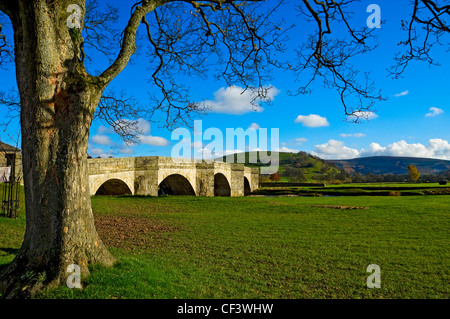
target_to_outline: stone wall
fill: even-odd
[[[248,180],[251,191],[256,190],[259,186],[259,169],[244,167],[244,164],[231,164],[219,162],[213,162],[185,160],[175,160],[169,157],[163,157],[156,156],[150,157],[111,158],[105,159],[88,159],[89,171],[89,181],[91,194],[94,195],[103,183],[111,179],[120,179],[126,183],[133,194],[142,195],[158,196],[159,185],[171,176],[180,175],[178,179],[179,183],[186,185],[185,180],[189,183],[197,196],[214,196],[214,177],[218,174],[223,174],[228,182],[229,192],[231,196],[244,196],[244,176]],[[220,194],[227,194],[226,183],[221,183],[223,190],[219,191]],[[172,178],[168,182],[173,183],[176,179]],[[184,192],[180,191],[180,193],[189,193],[188,189]],[[170,187],[165,183],[165,188]]]
[[[149,157],[110,158],[88,159],[89,184],[91,195],[95,195],[97,191],[103,184],[109,180],[118,179],[122,180],[128,187],[132,194],[158,196],[158,192],[159,186],[164,179],[171,175],[177,174],[182,176],[187,179],[198,196],[214,196],[214,176],[219,173],[224,175],[229,184],[231,196],[244,196],[244,176],[248,181],[250,186],[250,190],[253,191],[259,188],[259,169],[246,167],[242,164],[232,164],[220,162],[199,162],[188,160],[178,161],[168,157],[153,156]],[[22,176],[22,157],[19,152],[16,156],[16,176]],[[23,177],[20,182],[23,184]]]

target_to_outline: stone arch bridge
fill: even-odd
[[[91,195],[120,195],[124,194],[157,196],[162,195],[227,196],[244,196],[259,188],[259,169],[246,167],[242,164],[234,164],[219,162],[212,162],[189,160],[175,160],[169,157],[152,156],[154,157],[141,157],[94,159],[88,159],[89,173],[89,185]]]

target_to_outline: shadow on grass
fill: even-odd
[[[15,248],[8,248],[0,247],[0,252],[5,252],[7,254],[16,255],[18,253],[19,249]]]
[[[13,248],[8,248],[0,247],[0,252],[3,252],[8,255],[14,255],[14,256],[18,253],[19,249]],[[4,264],[0,264],[0,273],[11,263],[9,262],[8,262]]]
[[[142,195],[134,195],[125,194],[121,195],[95,195],[90,197],[97,198],[157,198],[161,196]]]

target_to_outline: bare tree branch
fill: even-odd
[[[3,30],[5,23],[6,25],[5,20],[8,20],[2,12],[0,12],[0,69],[4,69],[8,63],[10,63],[14,61],[14,56],[13,47],[8,43],[7,38],[5,34],[3,34]]]
[[[8,108],[6,113],[5,111],[5,116],[0,122],[0,126],[4,127],[4,130],[6,130],[12,121],[20,117],[20,98],[17,90],[11,90],[7,93],[0,90],[0,106]]]
[[[83,49],[92,49],[103,54],[112,64],[113,58],[117,52],[116,46],[110,44],[116,42],[117,42],[120,35],[119,31],[115,28],[115,24],[117,24],[119,17],[119,9],[107,3],[101,7],[97,0],[89,0],[86,5],[86,9],[84,29],[84,44]],[[90,55],[86,55],[86,58],[91,61]]]
[[[281,53],[285,48],[281,45],[285,31],[280,27],[281,22],[268,21],[283,1],[272,1],[269,6],[263,1],[191,1],[185,0],[168,4],[155,9],[150,16],[143,17],[142,22],[145,26],[149,45],[148,57],[153,71],[151,81],[158,92],[151,94],[152,103],[151,110],[152,114],[159,112],[165,114],[165,127],[172,129],[179,124],[188,125],[193,115],[207,111],[209,106],[203,103],[190,101],[189,87],[175,81],[173,75],[180,74],[202,78],[213,68],[217,79],[223,79],[229,86],[238,84],[254,92],[254,104],[262,100],[268,100],[267,83],[271,78],[271,66],[281,67],[281,63],[273,57],[276,53]]]
[[[317,32],[309,36],[308,40],[297,50],[298,62],[294,69],[298,81],[307,82],[300,86],[295,94],[307,94],[311,92],[310,86],[316,79],[321,78],[325,87],[337,90],[346,115],[357,122],[365,114],[370,111],[376,101],[385,100],[380,91],[376,91],[374,83],[370,80],[369,73],[361,71],[351,64],[351,58],[373,51],[378,45],[372,43],[374,39],[373,31],[366,28],[356,29],[351,26],[350,21],[351,12],[345,11],[348,4],[355,1],[334,1],[302,0],[303,6],[298,7],[300,14],[309,18],[316,24]],[[333,25],[338,23],[343,24],[348,36],[341,39],[331,38]]]
[[[204,79],[208,73],[215,70],[216,79],[224,81],[228,85],[239,85],[255,93],[253,102],[256,106],[261,101],[268,101],[267,83],[271,80],[274,68],[293,71],[300,85],[292,94],[305,94],[311,92],[312,83],[320,79],[325,87],[336,90],[346,114],[357,121],[371,110],[375,102],[384,99],[367,72],[362,71],[352,64],[354,58],[372,51],[377,47],[372,29],[352,27],[350,6],[357,0],[298,0],[298,12],[313,23],[316,29],[296,51],[298,61],[284,61],[286,31],[292,27],[283,20],[275,21],[275,12],[288,2],[281,0],[264,1],[202,0],[149,0],[135,1],[131,8],[129,22],[121,34],[113,27],[118,18],[118,9],[108,5],[104,8],[95,0],[90,0],[86,7],[84,31],[84,47],[99,51],[110,59],[110,66],[97,78],[104,89],[125,67],[141,43],[137,43],[137,30],[143,26],[148,43],[146,53],[149,61],[151,106],[147,109],[150,116],[158,112],[164,114],[165,127],[172,128],[180,124],[187,125],[193,117],[208,110],[208,105],[201,102],[193,102],[188,85],[175,80],[177,74]],[[431,64],[436,64],[430,54],[432,46],[440,43],[443,36],[448,34],[450,7],[431,0],[412,0],[413,11],[410,22],[403,21],[403,26],[408,33],[408,39],[399,43],[407,48],[407,52],[396,56],[396,66],[390,71],[395,77],[400,76],[412,60],[426,61]],[[113,112],[112,118],[123,112],[114,113],[109,93],[101,102],[110,101],[99,113]],[[1,35],[0,23],[0,60],[6,51],[5,37]],[[334,35],[338,25],[344,28],[346,34],[340,38]],[[4,0],[0,4],[4,7],[13,2]],[[110,45],[113,38],[120,46]]]
[[[125,92],[121,91],[119,94],[115,93],[113,88],[106,93],[104,93],[96,110],[95,117],[97,119],[112,127],[115,132],[127,143],[134,143],[139,142],[138,135],[142,134],[137,126],[139,118],[145,118],[147,114],[144,107],[142,107],[134,97],[127,96]]]
[[[104,88],[126,67],[131,57],[136,51],[137,48],[136,43],[136,33],[143,17],[148,13],[167,2],[166,0],[144,0],[133,5],[134,10],[123,33],[123,37],[120,51],[117,57],[114,61],[99,77],[100,81],[104,84]]]
[[[402,20],[402,28],[408,35],[406,40],[399,42],[399,45],[405,47],[405,50],[396,54],[395,59],[395,64],[388,71],[393,78],[398,78],[402,76],[411,61],[422,61],[434,65],[440,65],[432,56],[431,53],[435,45],[442,45],[442,40],[447,36],[447,41],[450,30],[450,5],[439,6],[437,1],[423,0],[413,0],[413,11],[409,21]]]

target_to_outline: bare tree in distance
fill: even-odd
[[[78,264],[84,275],[88,275],[88,264],[114,265],[115,259],[103,244],[95,229],[89,190],[86,154],[90,127],[94,116],[115,127],[117,133],[132,141],[130,129],[143,112],[150,117],[157,112],[164,114],[164,125],[169,129],[189,122],[192,117],[208,108],[204,103],[192,101],[188,86],[175,80],[174,75],[203,78],[210,73],[228,85],[239,85],[253,94],[255,104],[269,100],[268,88],[274,69],[290,71],[302,82],[294,94],[309,94],[312,81],[320,78],[327,87],[337,90],[346,114],[357,118],[371,110],[374,102],[383,99],[368,75],[351,64],[352,58],[375,50],[374,31],[351,25],[351,7],[356,1],[297,1],[167,0],[147,0],[131,2],[129,13],[124,13],[109,5],[104,6],[95,1],[75,0],[52,1],[48,0],[0,0],[0,9],[11,22],[14,45],[3,33],[4,20],[0,16],[0,68],[14,57],[20,106],[26,215],[26,231],[22,246],[12,263],[0,275],[0,289],[6,297],[28,296],[46,286],[52,287],[65,282],[67,265]],[[139,48],[144,48],[149,70],[151,104],[143,109],[132,98],[108,90],[109,85],[127,66]],[[286,31],[294,27],[294,21],[286,21],[278,13],[285,5],[299,9],[299,16],[309,18],[316,29],[297,50],[295,61],[288,61],[285,55],[289,42]],[[414,9],[413,20],[441,38],[447,33],[448,6],[439,7],[436,2],[422,0],[409,7]],[[96,50],[107,57],[108,66],[94,74],[87,71],[86,63],[95,63],[91,51]],[[73,19],[69,6],[81,9],[80,27],[70,27],[66,22]],[[436,15],[428,20],[419,17],[419,4]],[[332,32],[337,24],[344,25],[346,36],[339,38]],[[124,14],[129,18],[124,28],[116,30],[118,18]],[[124,114],[132,118],[123,122]],[[410,44],[418,39],[410,36]],[[9,97],[3,93],[5,103]]]

